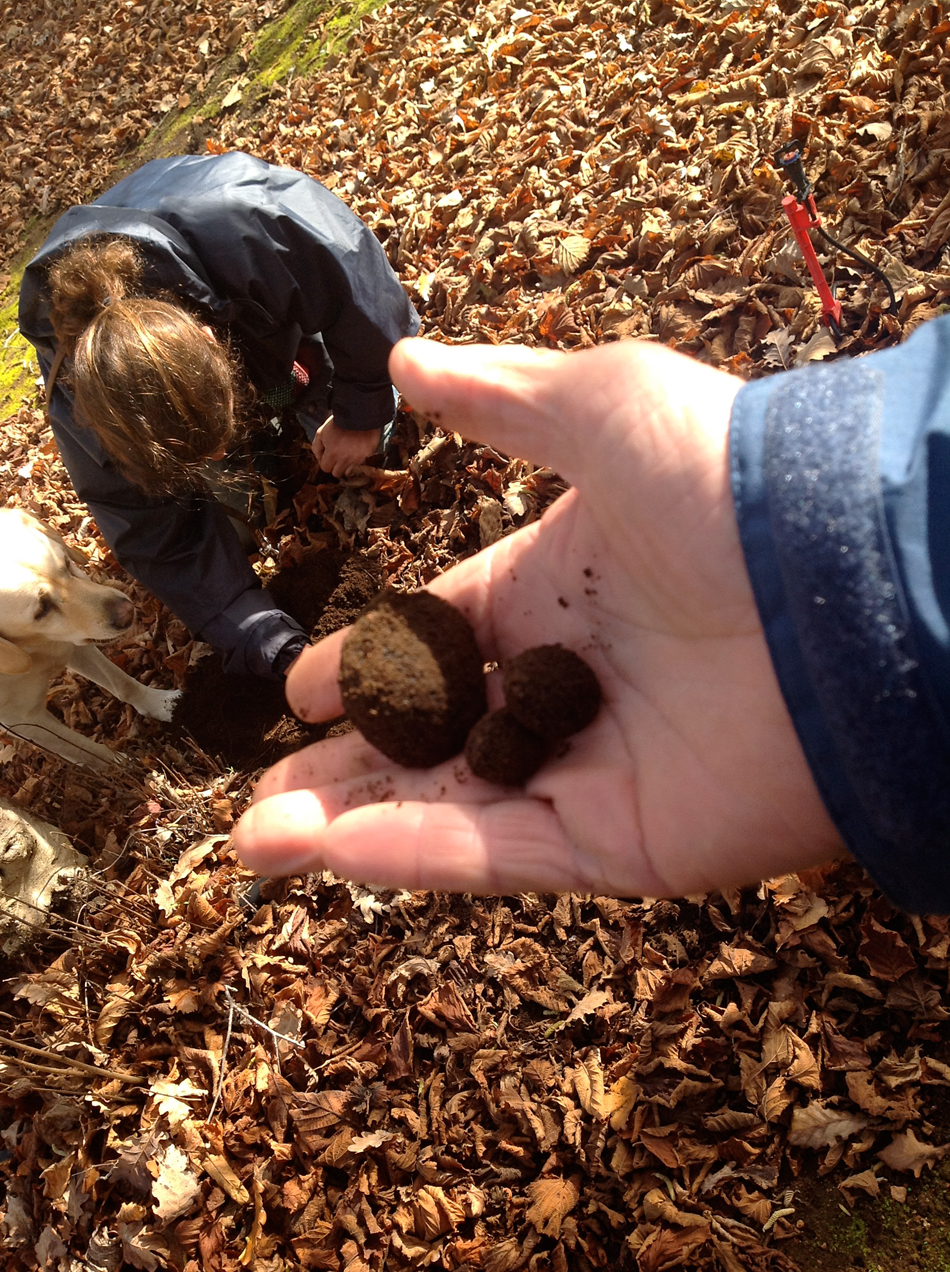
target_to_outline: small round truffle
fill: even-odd
[[[540,767],[546,757],[547,747],[543,739],[520,724],[507,709],[503,708],[483,716],[469,733],[465,746],[465,756],[473,773],[479,778],[499,785],[513,787],[523,785]]]
[[[469,730],[487,709],[482,658],[471,626],[460,610],[427,591],[405,594],[386,589],[367,606],[346,637],[341,654],[340,683],[345,711],[365,739],[395,762],[408,767],[429,767],[453,757],[462,750]]]
[[[507,662],[503,670],[503,692],[506,705],[514,717],[526,728],[547,739],[563,738],[584,728],[596,718],[601,700],[600,686],[591,668],[580,656],[558,644],[530,648]]]

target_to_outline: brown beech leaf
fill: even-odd
[[[664,1272],[668,1269],[688,1266],[692,1251],[703,1244],[711,1236],[711,1228],[707,1222],[701,1226],[675,1229],[666,1227],[659,1229],[648,1238],[639,1251],[637,1261],[638,1272]]]
[[[424,1185],[413,1195],[411,1203],[413,1209],[416,1235],[427,1241],[431,1241],[440,1236],[457,1228],[467,1217],[464,1206],[449,1196],[443,1188],[432,1185]]]
[[[712,961],[707,974],[712,978],[721,978],[734,977],[738,979],[775,969],[776,961],[762,949],[751,944],[737,943],[732,945],[720,944],[718,956]]]
[[[673,1203],[664,1189],[655,1187],[647,1193],[643,1201],[645,1216],[649,1222],[662,1221],[681,1227],[695,1228],[707,1226],[707,1222],[701,1215],[690,1212],[684,1212]]]
[[[562,239],[558,244],[555,253],[556,264],[566,274],[575,274],[587,258],[590,251],[590,241],[582,235],[571,234]]]
[[[805,1106],[793,1108],[788,1136],[789,1142],[795,1145],[817,1149],[830,1146],[838,1141],[850,1138],[868,1125],[869,1117],[826,1104],[819,1100],[814,1100]]]
[[[861,1038],[849,1038],[841,1034],[830,1017],[822,1014],[820,1018],[823,1061],[825,1067],[831,1070],[847,1071],[870,1069],[872,1061],[866,1045]]]
[[[572,1070],[575,1089],[579,1102],[586,1113],[597,1118],[604,1117],[606,1111],[603,1068],[598,1050],[594,1049]]]
[[[530,1202],[525,1214],[526,1220],[534,1225],[543,1236],[559,1237],[564,1218],[574,1209],[580,1195],[579,1181],[577,1177],[565,1178],[545,1177],[528,1184],[525,1189]]]
[[[882,980],[893,982],[916,968],[916,960],[908,945],[898,933],[882,925],[873,916],[867,915],[861,926],[863,938],[858,951],[861,958],[867,965],[872,975]]]
[[[453,983],[447,982],[438,987],[418,1004],[418,1010],[428,1019],[434,1023],[450,1030],[471,1033],[477,1032],[477,1025],[461,995]]]
[[[878,1157],[890,1168],[899,1171],[912,1171],[919,1178],[924,1167],[931,1167],[943,1158],[950,1149],[950,1145],[939,1147],[935,1147],[918,1141],[912,1129],[908,1128],[893,1136],[891,1143],[878,1153]]]
[[[703,1124],[706,1129],[715,1134],[730,1133],[737,1131],[746,1130],[761,1124],[761,1120],[756,1113],[747,1111],[727,1109],[717,1114],[707,1115],[703,1120]]]
[[[844,1194],[850,1202],[854,1201],[851,1194],[855,1192],[861,1192],[875,1199],[880,1196],[880,1183],[872,1169],[866,1170],[849,1176],[839,1182],[838,1188]]]
[[[846,1073],[846,1082],[850,1097],[859,1108],[877,1118],[884,1117],[891,1121],[904,1122],[917,1118],[919,1113],[913,1092],[906,1092],[900,1097],[883,1093],[878,1087],[872,1074],[866,1071]]]

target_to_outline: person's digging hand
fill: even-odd
[[[391,377],[413,407],[444,427],[556,470],[573,486],[536,522],[447,571],[430,588],[462,609],[472,622],[485,660],[501,661],[531,646],[559,642],[581,653],[597,674],[605,698],[597,719],[518,791],[475,780],[461,756],[430,771],[400,769],[354,733],[312,745],[266,772],[234,838],[244,863],[269,876],[329,869],[341,877],[383,885],[491,893],[576,891],[631,896],[692,894],[812,865],[839,853],[842,844],[815,787],[777,684],[746,573],[729,486],[726,430],[739,381],[652,344],[626,341],[571,355],[511,347],[451,347],[413,338],[397,344],[390,362]],[[344,630],[304,651],[287,679],[289,704],[306,721],[330,720],[342,711],[337,675]]]
[[[332,415],[318,428],[311,445],[312,450],[321,470],[342,479],[351,466],[359,464],[378,450],[381,434],[381,429],[361,430],[345,430],[336,425]]]

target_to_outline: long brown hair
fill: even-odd
[[[198,320],[179,304],[141,294],[144,265],[133,242],[116,237],[80,240],[49,268],[51,320],[57,341],[72,357],[71,379],[78,419],[94,432],[121,472],[147,492],[169,493],[202,485],[202,470],[210,457],[231,447],[241,434],[238,418],[240,375],[226,345],[210,338]]]

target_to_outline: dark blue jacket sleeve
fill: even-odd
[[[744,386],[734,404],[731,431],[732,482],[740,533],[755,596],[782,691],[819,790],[849,849],[893,901],[910,912],[950,912],[950,317],[928,323],[899,348],[776,376]]]
[[[74,420],[70,393],[57,383],[50,409],[51,428],[78,496],[87,504],[103,536],[120,563],[184,622],[191,631],[221,652],[228,673],[269,676],[285,648],[298,652],[307,642],[302,629],[276,606],[253,572],[226,513],[213,499],[197,496],[176,499],[151,497],[132,484],[115,468],[93,434]],[[42,355],[39,360],[45,380],[50,365]]]

